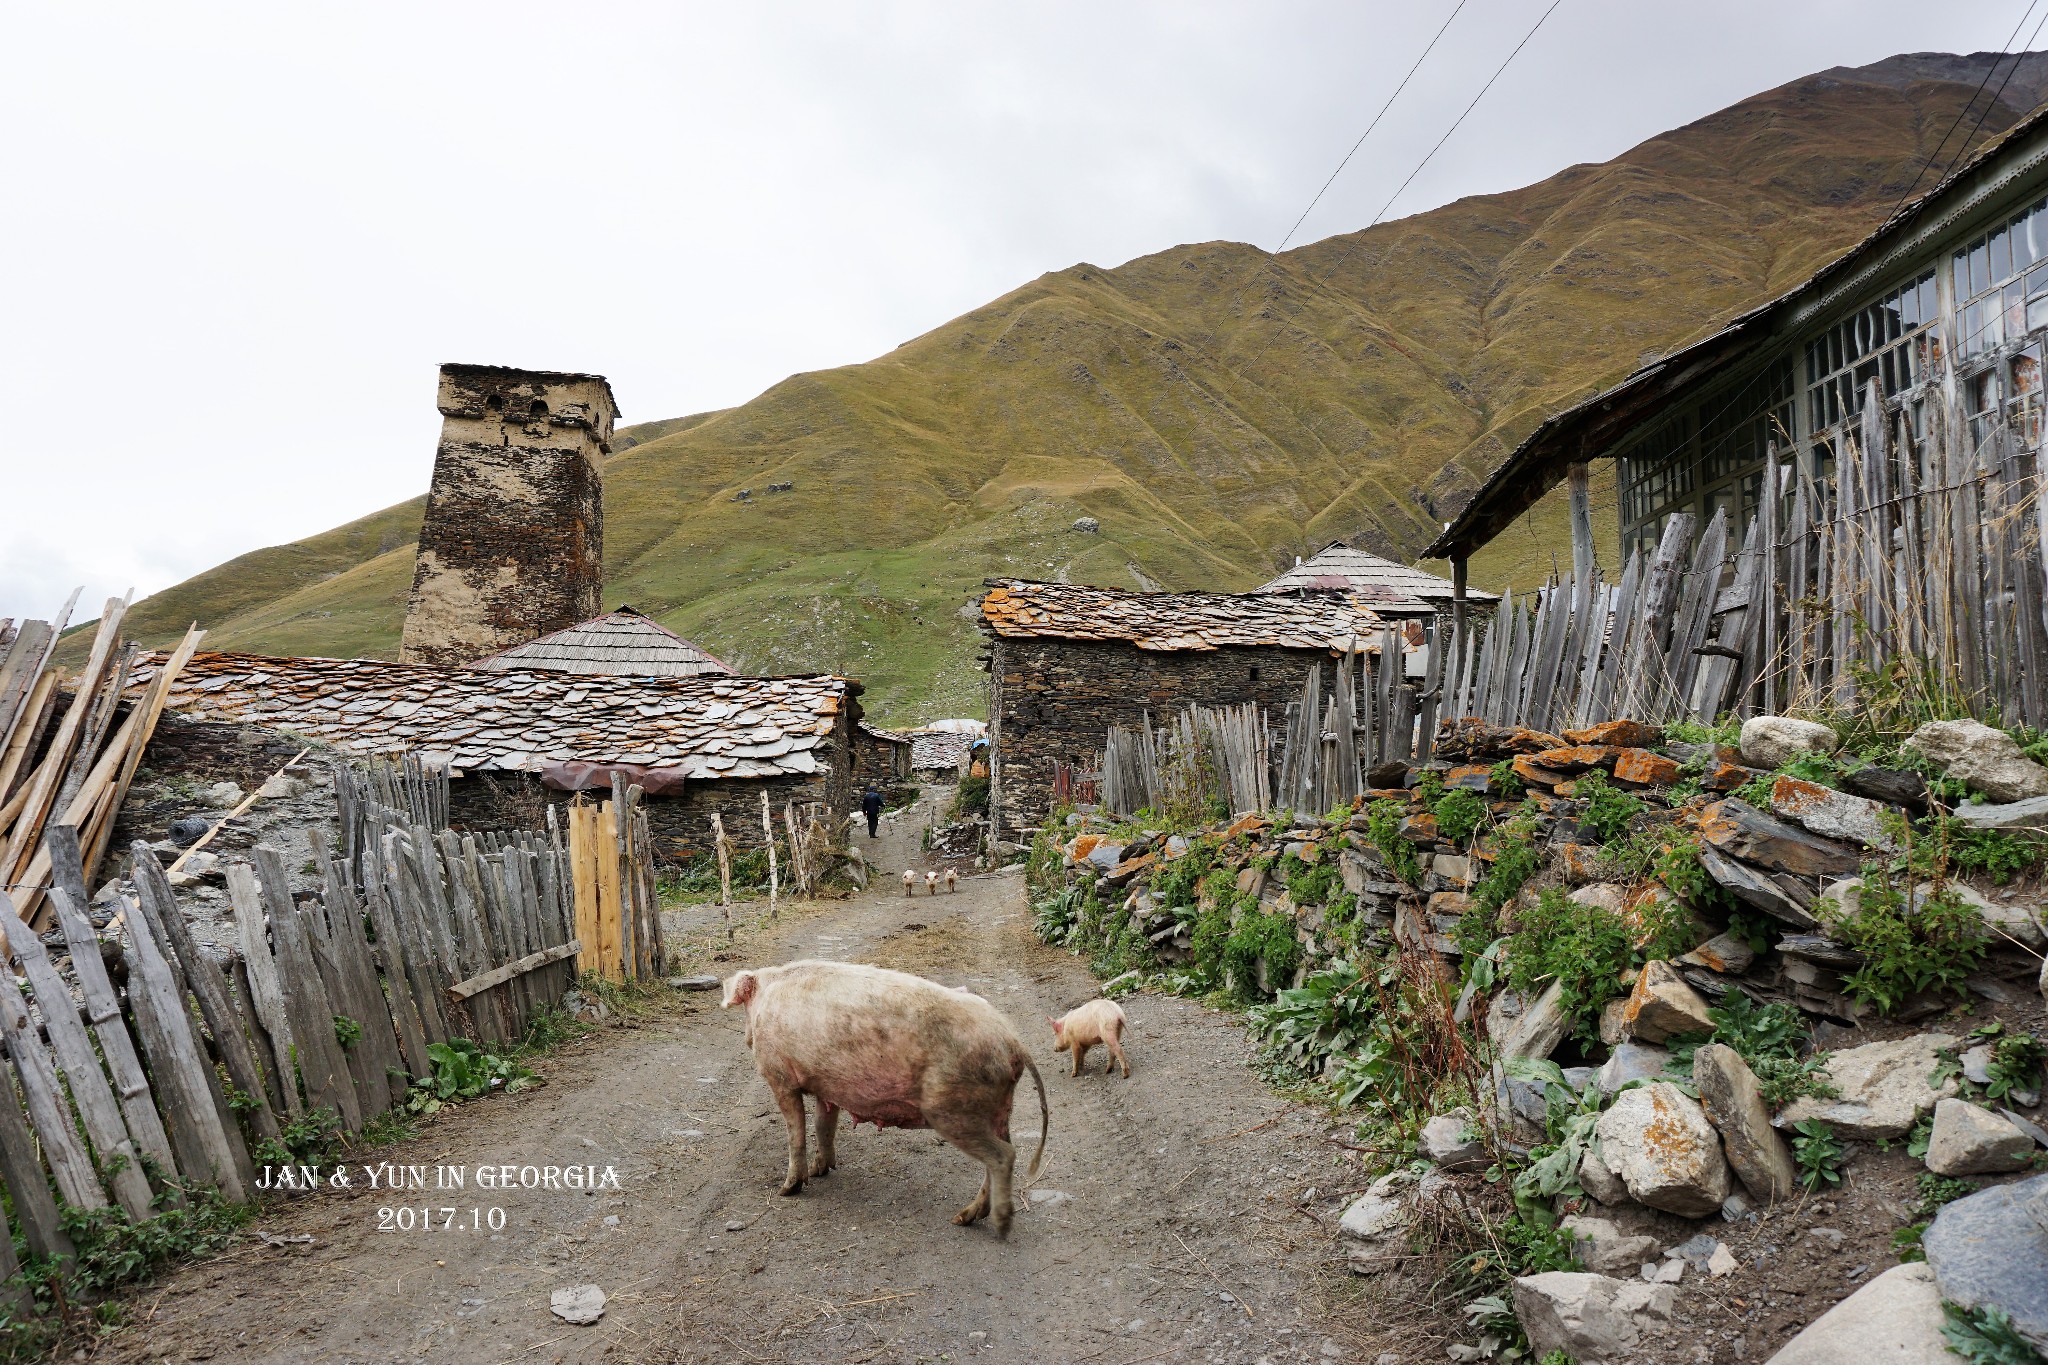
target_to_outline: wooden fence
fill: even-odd
[[[1140,809],[1199,808],[1219,798],[1233,811],[1261,810],[1271,805],[1271,746],[1265,720],[1257,704],[1189,708],[1156,729],[1146,713],[1137,729],[1110,728],[1100,766],[1102,802],[1120,815],[1131,815]]]
[[[639,786],[626,787],[615,777],[613,800],[589,804],[579,801],[567,808],[576,936],[582,946],[578,958],[579,969],[614,981],[657,978],[664,973],[666,962],[652,856],[652,840]]]

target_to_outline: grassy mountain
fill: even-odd
[[[1973,94],[1991,58],[1924,54],[1806,77],[1641,144],[1611,161],[1276,255],[1236,242],[1189,244],[1107,270],[1086,263],[1043,276],[870,362],[794,376],[737,408],[625,429],[606,470],[607,602],[629,602],[750,670],[835,670],[867,679],[869,710],[887,724],[981,710],[971,599],[985,575],[1007,573],[1126,585],[1243,589],[1333,537],[1407,557],[1541,418],[1794,284],[1881,221]],[[218,646],[267,652],[390,655],[397,645],[423,497],[304,541],[242,556],[146,600],[129,619],[153,641],[198,618]],[[1473,561],[1476,586],[1530,585],[1563,542],[1561,509],[1546,505]],[[1983,137],[2011,126],[2048,80],[2047,57],[2030,59],[1984,122]],[[1612,485],[1597,498],[1612,544]],[[1095,535],[1070,529],[1082,514],[1100,519]]]

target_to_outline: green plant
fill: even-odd
[[[1794,1160],[1799,1169],[1800,1184],[1809,1191],[1841,1184],[1845,1149],[1835,1137],[1831,1126],[1819,1119],[1809,1119],[1794,1125],[1795,1136],[1791,1143]]]
[[[416,1078],[406,1107],[410,1113],[432,1114],[445,1104],[478,1098],[497,1088],[511,1094],[533,1083],[533,1073],[513,1059],[490,1053],[468,1039],[456,1038],[446,1043],[428,1044],[427,1051],[433,1067],[433,1076]]]
[[[1513,759],[1502,759],[1488,768],[1488,784],[1491,791],[1509,799],[1519,799],[1526,793],[1526,784],[1513,768]]]
[[[1437,820],[1439,837],[1454,844],[1462,844],[1472,836],[1487,813],[1488,807],[1483,795],[1468,789],[1460,788],[1448,791],[1430,807]]]
[[[1471,893],[1478,911],[1487,917],[1487,923],[1504,908],[1541,867],[1542,857],[1536,841],[1538,812],[1526,808],[1519,811],[1487,837],[1492,860]]]
[[[1578,820],[1603,844],[1618,838],[1627,832],[1631,821],[1649,809],[1641,799],[1609,784],[1605,772],[1593,768],[1574,781],[1575,796],[1587,803]]]
[[[1711,1041],[1728,1046],[1739,1054],[1757,1079],[1764,1103],[1774,1112],[1803,1096],[1830,1098],[1838,1093],[1825,1071],[1827,1054],[1819,1053],[1803,1059],[1798,1055],[1805,1029],[1799,1013],[1791,1006],[1775,1003],[1759,1006],[1739,992],[1732,992],[1723,1002],[1708,1009],[1715,1026],[1709,1034],[1671,1040],[1675,1064],[1683,1070],[1690,1068],[1692,1054],[1701,1043]]]
[[[333,1017],[333,1023],[338,1044],[346,1051],[353,1048],[363,1037],[363,1026],[353,1019],[336,1013]]]
[[[988,808],[989,778],[985,776],[968,776],[959,780],[947,819],[957,821],[986,814]]]
[[[1830,934],[1865,958],[1862,966],[1844,980],[1843,989],[1851,998],[1889,1014],[1916,992],[1927,990],[1958,991],[1988,951],[1988,934],[1978,913],[1949,887],[1941,886],[1926,895],[1911,887],[1910,872],[1903,886],[1884,870],[1868,865],[1854,910],[1834,912],[1826,917]]]
[[[1917,1185],[1920,1196],[1919,1213],[1930,1216],[1948,1203],[1976,1192],[1979,1187],[1977,1182],[1965,1179],[1944,1177],[1930,1171],[1924,1171],[1918,1176]]]
[[[340,1114],[332,1108],[317,1108],[284,1120],[277,1139],[265,1139],[250,1150],[252,1159],[260,1167],[296,1166],[301,1165],[321,1166],[330,1164],[340,1157],[344,1129]]]
[[[1915,1160],[1924,1160],[1931,1141],[1933,1118],[1931,1113],[1920,1116],[1907,1135],[1907,1154]]]
[[[1669,743],[1680,743],[1693,745],[1732,746],[1739,744],[1741,721],[1730,714],[1711,725],[1689,721],[1677,721],[1669,723],[1664,727],[1664,738]]]
[[[1081,906],[1087,894],[1080,885],[1069,884],[1042,896],[1033,903],[1034,929],[1041,941],[1057,946],[1065,946],[1073,933]]]
[[[2032,1033],[2015,1033],[1998,1039],[1993,1045],[1993,1056],[1987,1067],[1986,1097],[1994,1100],[2009,1098],[2015,1090],[2037,1091],[2043,1061],[2048,1058],[2048,1050]]]
[[[1591,1149],[1604,1098],[1596,1083],[1578,1093],[1567,1085],[1560,1066],[1547,1059],[1520,1058],[1507,1063],[1507,1073],[1514,1078],[1542,1083],[1546,1101],[1546,1141],[1530,1149],[1526,1165],[1515,1174],[1511,1185],[1514,1200],[1523,1217],[1548,1225],[1553,1222],[1552,1201],[1561,1194],[1578,1194],[1577,1174],[1587,1152]]]
[[[1327,857],[1313,865],[1305,863],[1296,855],[1288,854],[1281,861],[1276,870],[1284,882],[1293,903],[1298,906],[1326,904],[1342,889],[1341,876],[1333,861]]]
[[[1258,966],[1263,959],[1266,979],[1274,984],[1290,982],[1300,962],[1300,945],[1295,936],[1295,927],[1291,916],[1250,910],[1242,914],[1223,947],[1223,960],[1232,986],[1241,997],[1249,999],[1260,995]]]
[[[2009,1315],[2002,1308],[1987,1304],[1970,1310],[1947,1300],[1943,1302],[1945,1321],[1941,1331],[1950,1351],[1975,1365],[2043,1365],[2044,1359],[2019,1333]]]
[[[253,1213],[254,1205],[229,1203],[210,1190],[189,1190],[184,1203],[165,1207],[149,1217],[135,1222],[116,1206],[81,1211],[67,1205],[60,1208],[60,1221],[77,1253],[65,1288],[70,1298],[144,1281],[164,1266],[226,1248]]]
[[[2044,847],[2039,838],[2005,831],[1974,829],[1950,818],[1944,831],[1948,840],[1948,855],[1954,866],[1966,872],[1987,874],[2000,886],[2036,866],[2043,859]]]
[[[1308,976],[1300,986],[1281,990],[1272,1002],[1255,1007],[1247,1016],[1248,1025],[1263,1044],[1269,1057],[1306,1076],[1320,1075],[1331,1055],[1349,1052],[1369,1030],[1379,1001],[1376,992],[1360,988],[1366,985],[1366,974],[1350,962],[1339,960]]]
[[[1382,856],[1390,870],[1402,881],[1412,886],[1422,880],[1422,869],[1414,846],[1401,836],[1400,825],[1408,810],[1402,803],[1389,799],[1373,801],[1367,808],[1368,838]]]
[[[1620,978],[1635,960],[1636,952],[1629,925],[1608,909],[1571,900],[1559,887],[1543,889],[1535,904],[1520,911],[1504,952],[1505,979],[1512,988],[1530,997],[1553,980],[1561,985],[1559,1008],[1577,1035],[1589,1041],[1596,1039],[1599,1009],[1618,991]]]

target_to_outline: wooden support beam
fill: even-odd
[[[573,956],[582,951],[581,938],[572,938],[568,942],[529,954],[492,970],[447,987],[448,994],[459,1000],[465,1000],[483,991],[502,984],[526,973]]]

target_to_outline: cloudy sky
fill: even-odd
[[[674,3],[38,4],[0,0],[0,171],[8,185],[0,241],[0,614],[47,616],[79,584],[89,617],[108,593],[156,590],[240,552],[322,530],[424,490],[435,440],[434,369],[447,359],[607,373],[630,422],[732,406],[791,373],[867,359],[1045,271],[1225,237],[1274,248],[1459,0],[1332,3]],[[1394,206],[1394,217],[1610,157],[1646,137],[1808,72],[1914,50],[1997,50],[2026,2],[1563,0],[1497,85]],[[1304,225],[1297,243],[1366,225],[1544,10],[1550,0],[1466,0],[1441,44]]]

